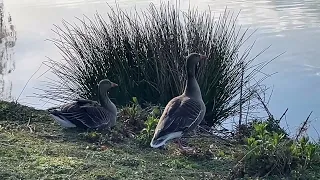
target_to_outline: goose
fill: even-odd
[[[163,148],[169,140],[177,140],[180,150],[191,150],[192,148],[182,146],[180,138],[184,135],[193,130],[198,126],[204,117],[206,110],[205,104],[202,99],[200,88],[197,81],[195,77],[196,65],[202,60],[206,59],[207,57],[203,55],[196,53],[191,53],[186,57],[187,76],[186,85],[183,93],[180,95],[170,100],[166,106],[160,118],[155,130],[154,135],[149,145],[153,148]]]
[[[108,95],[108,91],[110,88],[118,86],[118,84],[112,82],[108,79],[104,79],[99,82],[98,87],[98,94],[100,105],[97,101],[93,101],[85,99],[77,99],[72,102],[59,107],[50,108],[47,110],[52,118],[62,126],[68,128],[76,127],[88,129],[86,128],[99,128],[112,127],[115,125],[117,116],[117,109],[113,102],[109,99]]]

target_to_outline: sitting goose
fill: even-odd
[[[98,87],[98,95],[101,106],[98,102],[85,99],[78,99],[74,101],[76,102],[71,103],[58,107],[48,109],[48,111],[55,121],[57,121],[61,126],[66,127],[92,128],[99,128],[110,127],[114,126],[116,121],[117,115],[117,109],[113,102],[109,98],[107,93],[110,88],[118,86],[117,84],[112,82],[108,79],[104,79],[99,82]]]
[[[185,134],[195,129],[200,123],[204,117],[206,110],[205,104],[202,99],[200,88],[195,77],[196,66],[200,60],[206,59],[206,56],[195,53],[191,53],[187,58],[186,62],[187,70],[187,80],[184,92],[179,96],[175,97],[171,100],[167,104],[161,117],[158,123],[152,140],[150,144],[151,147],[156,148],[162,147],[170,140],[174,139],[178,139],[179,148],[185,150],[189,147],[183,147],[181,144],[180,138]]]

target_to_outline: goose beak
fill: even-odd
[[[200,60],[206,60],[207,58],[208,57],[204,55],[200,55]]]
[[[117,87],[119,85],[117,84],[112,82],[111,85],[111,87]]]

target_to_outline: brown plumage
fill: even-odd
[[[195,53],[193,53],[188,56],[186,61],[187,67],[187,81],[186,86],[184,91],[181,95],[174,98],[168,102],[156,128],[153,138],[149,146],[156,148],[164,146],[169,140],[175,139],[179,139],[185,134],[195,129],[203,119],[206,109],[205,105],[202,99],[200,88],[196,80],[195,75],[195,70],[197,63],[201,60],[206,58],[205,56]]]
[[[48,111],[53,118],[61,125],[65,127],[93,128],[97,128],[110,127],[114,126],[116,121],[117,115],[117,111],[116,107],[108,97],[107,92],[109,89],[118,85],[114,83],[107,79],[105,79],[100,81],[98,88],[99,99],[100,103],[94,101],[83,99],[78,99],[71,103],[58,107],[48,109]]]

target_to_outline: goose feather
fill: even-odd
[[[200,89],[198,84],[194,76],[195,74],[195,66],[198,61],[205,58],[204,56],[194,53],[187,58],[188,79],[185,90],[183,94],[174,98],[168,102],[163,113],[158,123],[153,137],[150,143],[150,147],[156,148],[160,147],[166,144],[166,142],[172,139],[181,138],[185,134],[186,134],[200,124],[204,116],[206,109],[205,105],[202,99]]]
[[[66,127],[94,128],[98,128],[109,127],[114,126],[117,116],[117,110],[115,105],[108,99],[106,106],[102,106],[101,104],[96,101],[89,100],[85,99],[75,99],[74,102],[66,104],[61,106],[48,109],[48,111],[55,121],[57,121],[61,126]]]

